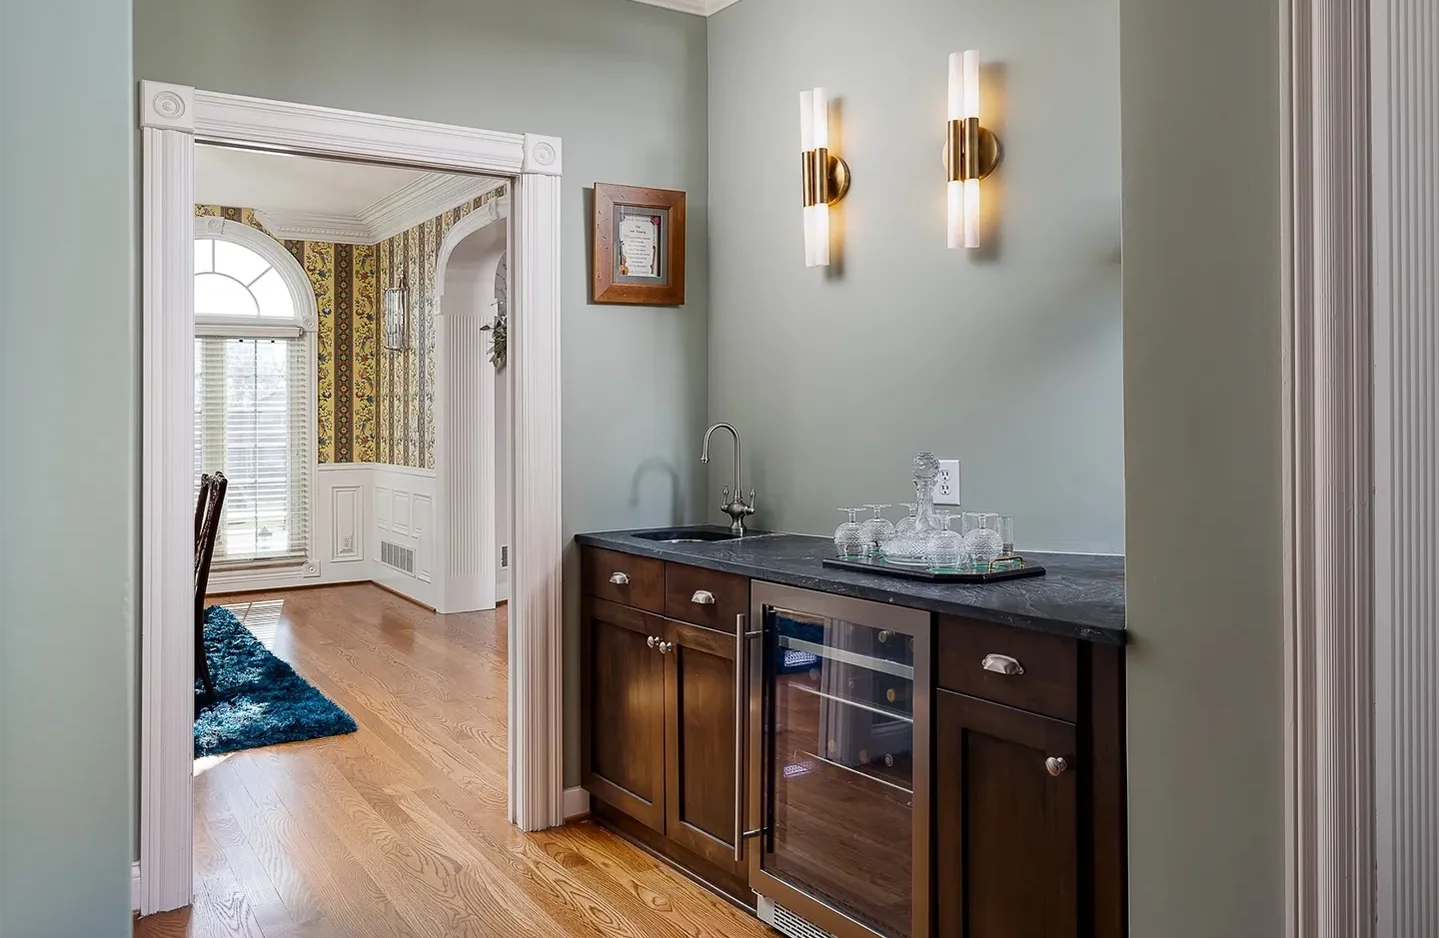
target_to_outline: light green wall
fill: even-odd
[[[135,65],[137,77],[190,84],[200,88],[509,131],[560,135],[564,142],[562,313],[563,399],[563,525],[566,533],[696,519],[699,511],[699,445],[707,409],[706,20],[625,0],[534,0],[488,4],[473,0],[136,0]],[[590,305],[587,239],[590,217],[588,188],[598,181],[686,190],[688,215],[687,306],[681,309]],[[568,784],[578,784],[578,639],[567,644]],[[569,560],[567,625],[577,635],[576,563]]]
[[[1021,5],[968,0],[855,0],[745,0],[710,17],[711,244],[710,418],[734,422],[745,438],[746,484],[759,490],[759,526],[829,534],[841,519],[836,506],[909,498],[909,459],[922,448],[961,459],[965,504],[1014,514],[1020,546],[1121,553],[1124,548],[1121,334],[1118,0],[1037,0]],[[1005,161],[982,186],[990,227],[979,251],[945,249],[943,166],[947,54],[972,47],[982,52],[983,119],[1002,139]],[[800,208],[798,92],[823,85],[838,103],[838,146],[853,172],[852,189],[835,214],[845,256],[829,271],[804,268]],[[706,509],[731,478],[728,456],[713,463]]]
[[[119,938],[130,934],[129,894],[133,763],[133,663],[137,557],[138,323],[135,300],[134,113],[128,0],[6,0],[0,7],[0,546],[0,934],[8,938]]]
[[[1128,626],[1132,640],[1127,662],[1131,935],[1173,938],[1283,934],[1283,704],[1281,503],[1278,5],[1250,0],[1120,0],[1124,187],[1124,329]]]

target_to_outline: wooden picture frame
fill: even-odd
[[[685,193],[681,191],[597,183],[594,187],[594,246],[592,272],[592,302],[671,306],[685,304]]]

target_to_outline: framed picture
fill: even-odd
[[[594,188],[594,244],[592,296],[593,302],[678,306],[685,303],[685,192],[597,183]]]

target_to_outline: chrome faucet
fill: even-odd
[[[755,489],[750,490],[748,504],[744,497],[741,485],[741,448],[740,435],[733,425],[726,422],[720,422],[708,428],[705,434],[702,449],[701,461],[703,465],[709,462],[709,447],[711,435],[718,429],[728,430],[734,438],[734,497],[732,501],[730,486],[723,487],[721,510],[732,518],[731,531],[737,535],[745,535],[744,518],[755,513]]]

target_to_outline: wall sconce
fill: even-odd
[[[849,188],[850,172],[845,161],[829,153],[828,124],[828,98],[823,87],[800,92],[803,212],[806,267],[829,266],[830,259],[829,206],[843,198]]]
[[[408,293],[403,278],[400,286],[385,289],[383,295],[384,336],[385,348],[389,350],[405,350],[408,346]]]
[[[947,176],[947,247],[952,249],[961,247],[974,248],[979,247],[979,180],[990,174],[998,163],[999,153],[998,141],[994,134],[980,125],[979,50],[968,50],[963,53],[951,53],[948,58],[948,130],[945,157]]]

